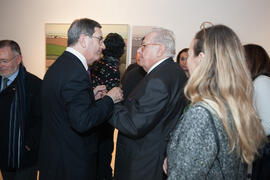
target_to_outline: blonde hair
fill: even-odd
[[[249,71],[248,71],[245,59],[243,48],[236,34],[229,28],[223,25],[215,25],[199,31],[195,36],[194,51],[195,56],[198,56],[200,52],[204,53],[205,57],[191,75],[185,89],[185,94],[192,104],[202,101],[207,102],[218,114],[221,119],[229,138],[230,148],[230,153],[235,150],[236,150],[238,154],[246,163],[250,163],[254,160],[254,156],[258,153],[258,148],[267,140],[262,126],[253,105],[253,86]],[[232,127],[228,124],[229,112],[232,116]]]

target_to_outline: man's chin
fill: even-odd
[[[5,77],[7,77],[7,74],[5,73],[0,73],[0,76]]]

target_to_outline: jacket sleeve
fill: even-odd
[[[41,86],[42,80],[28,73],[26,75],[26,86],[27,110],[26,120],[25,129],[25,139],[24,148],[28,151],[37,151],[39,146],[40,135],[41,127],[41,94],[40,96],[41,90]]]
[[[192,110],[185,113],[184,117],[181,121],[181,124],[177,128],[174,133],[178,132],[177,137],[171,138],[173,139],[170,146],[174,148],[168,155],[168,180],[183,180],[187,179],[191,180],[204,179],[214,162],[217,152],[217,146],[215,140],[214,133],[211,127],[211,123],[209,115],[205,110],[201,108],[195,107],[196,108],[191,108]],[[175,134],[171,135],[175,136]]]
[[[157,79],[152,79],[149,81],[144,89],[140,90],[141,92],[140,97],[131,97],[126,100],[125,105],[119,104],[116,105],[114,111],[113,116],[110,120],[109,123],[116,128],[122,133],[132,138],[138,138],[142,137],[154,128],[155,126],[160,120],[163,113],[166,109],[166,107],[168,100],[168,91],[165,85],[161,80]]]
[[[94,99],[92,91],[92,88],[89,88],[89,81],[87,77],[83,78],[78,74],[78,77],[74,77],[67,83],[62,87],[61,92],[61,98],[63,99],[64,105],[66,109],[71,126],[77,131],[82,133],[100,124],[105,121],[108,116],[111,115],[113,108],[113,100],[108,96],[106,96],[102,99],[96,102],[92,99]]]

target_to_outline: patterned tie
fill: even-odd
[[[3,89],[1,90],[3,90],[7,87],[7,83],[9,79],[7,78],[3,78]]]

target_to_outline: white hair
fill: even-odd
[[[175,54],[175,38],[174,33],[170,30],[162,28],[153,28],[151,32],[152,34],[152,32],[156,34],[152,39],[153,43],[160,43],[164,45],[166,49],[166,55],[169,57],[173,57]]]

